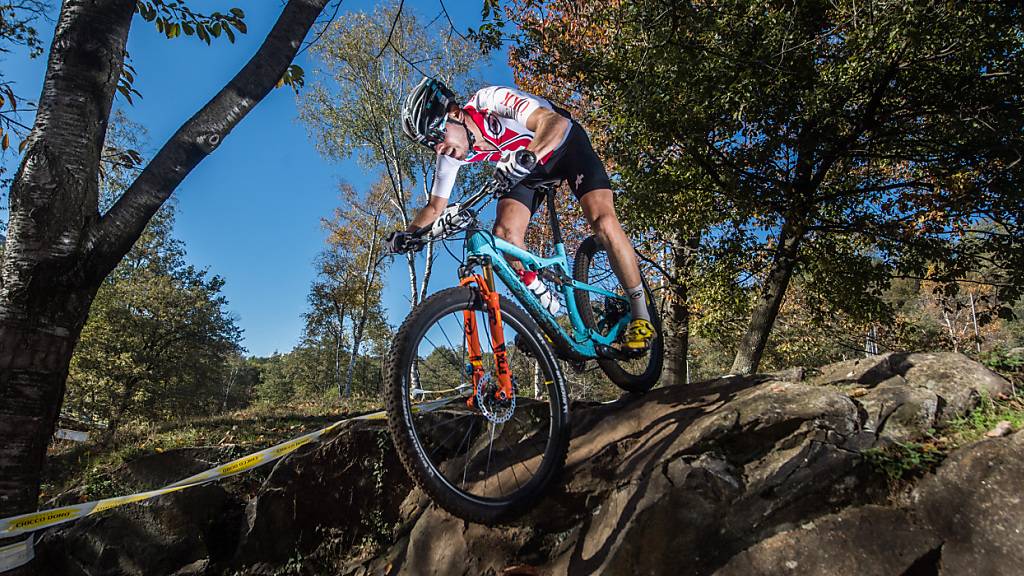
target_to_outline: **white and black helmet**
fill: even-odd
[[[432,149],[445,138],[445,126],[449,104],[457,102],[455,93],[442,82],[433,78],[424,77],[409,94],[401,110],[401,119],[402,129],[409,138]]]

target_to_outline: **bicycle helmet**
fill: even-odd
[[[424,77],[409,94],[401,110],[401,119],[402,129],[409,138],[432,149],[444,139],[447,119],[447,110],[449,105],[456,102],[456,95],[444,83],[432,78]]]

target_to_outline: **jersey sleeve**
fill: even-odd
[[[475,99],[480,110],[488,110],[499,116],[515,120],[525,127],[527,120],[532,113],[540,108],[552,109],[550,103],[544,99],[513,88],[501,86],[494,86],[480,90],[477,94]]]
[[[431,190],[431,195],[449,199],[454,186],[458,172],[463,162],[444,155],[438,155],[435,167],[434,178]]]

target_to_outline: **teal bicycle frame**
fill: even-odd
[[[626,313],[605,335],[588,328],[580,315],[575,298],[577,289],[621,301],[628,306],[628,300],[623,296],[573,279],[555,210],[553,188],[543,185],[537,191],[546,190],[548,209],[554,242],[555,256],[550,258],[541,257],[501,239],[489,232],[477,229],[468,232],[465,242],[466,263],[483,262],[492,266],[496,274],[552,340],[559,355],[568,359],[579,361],[605,356],[600,350],[609,348],[617,339],[628,323],[630,316]],[[557,290],[564,296],[567,316],[571,325],[571,333],[567,332],[552,314],[542,305],[537,297],[525,286],[507,260],[506,256],[519,260],[527,270],[548,271],[547,277],[560,280]],[[466,201],[466,210],[483,198],[486,188]]]

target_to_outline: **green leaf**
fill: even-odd
[[[221,29],[222,27],[220,22],[218,22],[211,27],[210,31],[213,37],[219,37],[221,33]]]
[[[182,22],[181,26],[184,32],[187,36],[191,36],[195,33],[195,29],[190,23],[186,22]]]
[[[247,26],[243,21],[239,20],[235,20],[231,22],[235,27],[237,29],[243,34],[247,33]]]
[[[233,32],[230,27],[225,25],[223,28],[224,33],[226,34],[230,42],[233,43],[235,42],[235,36]]]
[[[237,18],[241,19],[245,17],[244,11],[242,9],[238,8],[231,8],[229,11]]]

